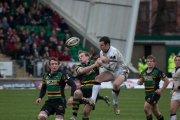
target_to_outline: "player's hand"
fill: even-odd
[[[138,85],[142,85],[144,83],[142,81],[138,81],[137,83]]]
[[[100,67],[102,63],[101,59],[99,58],[98,58],[95,63],[96,68],[97,67]]]
[[[162,93],[162,89],[158,89],[154,92],[156,92],[156,94],[160,95]]]
[[[108,57],[105,56],[101,56],[100,58],[102,62],[108,64],[109,62],[109,61]]]
[[[178,91],[178,87],[173,87],[174,92],[175,91]]]
[[[36,106],[38,106],[39,102],[41,102],[42,99],[40,98],[39,97],[36,101]]]
[[[67,104],[70,106],[71,105],[73,101],[73,97],[71,96],[68,100]]]
[[[170,94],[173,94],[174,92],[174,90],[172,90],[171,89]]]

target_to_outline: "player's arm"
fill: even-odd
[[[163,86],[159,89],[156,90],[157,95],[158,94],[161,94],[164,90],[164,88],[165,90],[169,83],[169,80],[166,75],[162,72],[160,73],[161,75],[161,80],[164,81]]]
[[[40,103],[42,99],[45,95],[46,93],[46,84],[44,79],[43,82],[40,92],[39,97],[36,101],[36,105],[38,105],[39,101]]]
[[[101,56],[100,59],[101,59],[100,64],[102,62],[101,66],[109,70],[114,71],[117,65],[117,62],[111,62],[111,60],[110,58],[103,56]],[[115,56],[114,57],[112,60],[114,61],[118,61],[119,55],[120,54],[116,51],[113,51],[111,54],[111,56]],[[122,55],[121,56],[122,58]],[[109,61],[109,62],[108,63],[108,61]]]
[[[142,85],[144,82],[144,80],[142,76],[137,82],[138,85]]]
[[[75,70],[77,75],[81,75],[86,73],[87,72],[88,72],[93,69],[99,67],[99,64],[95,62],[95,63],[91,65],[84,68],[79,66],[77,66]]]
[[[63,80],[70,86],[71,86],[71,91],[70,98],[68,100],[68,105],[71,105],[73,101],[73,96],[76,89],[76,85],[72,79],[67,75],[69,74],[64,74],[62,77]]]

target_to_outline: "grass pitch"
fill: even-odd
[[[42,106],[47,98],[47,94],[43,99],[41,103],[37,107],[35,104],[35,100],[38,98],[40,90],[0,90],[0,120],[37,120],[37,116]],[[144,98],[144,89],[121,89],[121,91],[119,99],[119,103],[121,111],[120,115],[115,115],[114,112],[112,105],[111,106],[107,106],[107,105],[104,101],[100,100],[97,102],[95,110],[91,112],[90,117],[89,115],[90,120],[145,120],[145,115],[143,110]],[[159,108],[161,112],[165,119],[166,120],[170,119],[169,118],[170,113],[169,112],[171,94],[170,96],[169,92],[170,94],[170,89],[166,89],[161,96],[161,98],[158,104],[159,104]],[[112,101],[111,89],[104,89],[100,90],[100,95],[104,96],[108,95],[111,101]],[[66,110],[65,116],[64,120],[69,120],[69,119],[72,115],[72,106],[68,106]],[[82,120],[82,111],[83,105],[81,105],[81,106],[78,113],[78,120]],[[66,88],[66,94],[67,98],[68,98],[70,94],[70,90]],[[55,119],[55,115],[53,115],[48,118],[48,120],[53,120]],[[178,111],[176,116],[180,117],[180,113]],[[156,120],[155,116],[153,116],[154,120]]]

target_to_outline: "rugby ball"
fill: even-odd
[[[70,48],[78,46],[80,42],[80,39],[76,37],[72,37],[67,40],[66,41],[65,46],[66,44],[66,47]]]

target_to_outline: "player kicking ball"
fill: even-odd
[[[100,53],[100,58],[96,61],[100,66],[105,68],[105,71],[100,74],[97,77],[96,75],[94,86],[93,84],[93,89],[91,98],[86,98],[86,101],[91,105],[95,105],[95,102],[97,98],[97,96],[100,90],[101,85],[101,81],[102,82],[112,81],[113,88],[112,92],[113,100],[113,105],[115,114],[118,115],[120,114],[120,109],[118,105],[118,99],[120,91],[120,85],[127,79],[129,71],[123,58],[122,54],[114,47],[110,45],[110,40],[108,37],[104,36],[99,41],[99,45],[101,50]]]

